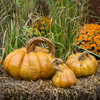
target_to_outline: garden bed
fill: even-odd
[[[39,80],[34,82],[34,81],[17,80],[16,80],[8,76],[5,72],[2,65],[1,67],[0,65],[0,100],[100,100],[100,63],[99,66],[97,69],[96,73],[94,75],[84,78],[77,78],[77,84],[73,86],[69,87],[65,89],[61,88],[58,88],[54,86],[51,80],[47,80],[45,81]]]

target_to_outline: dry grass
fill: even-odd
[[[14,79],[8,76],[5,72],[2,65],[1,67],[0,65],[0,100],[100,100],[100,63],[98,69],[97,67],[97,71],[94,75],[84,78],[78,78],[77,80],[77,84],[73,86],[69,87],[65,89],[61,88],[58,88],[54,86],[51,80],[39,80],[34,82],[34,81],[17,80]]]

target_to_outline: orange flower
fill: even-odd
[[[76,45],[79,45],[79,42],[77,42]]]
[[[96,46],[95,48],[96,52],[98,48]]]
[[[83,40],[82,44],[84,45],[85,43]]]
[[[83,40],[85,40],[80,43],[76,43],[76,45],[82,46],[82,47],[95,53],[100,55],[99,51],[100,49],[100,31],[99,33],[100,29],[100,25],[96,24],[86,24],[78,30],[77,31],[76,36],[79,38],[75,38],[75,42]],[[92,44],[87,44],[90,43]],[[86,44],[85,46],[83,45]],[[86,38],[87,37],[89,38]],[[91,43],[92,42],[94,43]]]
[[[81,47],[86,48],[86,46],[83,46]]]

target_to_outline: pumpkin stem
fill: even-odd
[[[81,53],[78,58],[79,61],[83,59],[85,54],[86,55],[90,58],[91,61],[92,59],[90,56],[88,51],[85,51]]]
[[[64,72],[58,68],[59,63],[60,64],[63,64],[63,60],[59,58],[55,58],[51,60],[51,63],[52,67],[58,71]],[[56,62],[56,66],[55,67],[54,62]]]
[[[42,37],[35,37],[31,39],[27,42],[27,46],[26,50],[27,48],[27,53],[32,52],[34,51],[37,44],[40,43],[46,43],[48,45],[49,49],[49,55],[52,56],[53,55],[55,51],[54,46],[50,40],[46,38]]]

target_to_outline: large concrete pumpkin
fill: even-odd
[[[51,41],[50,40],[43,37],[35,37],[31,39],[30,39],[27,44],[27,48],[23,47],[19,49],[15,50],[9,54],[7,56],[4,61],[4,68],[7,74],[8,74],[15,79],[19,79],[32,80],[36,80],[41,78],[42,79],[47,79],[51,78],[54,73],[55,73],[55,69],[51,66],[51,61],[54,57],[54,47]],[[38,43],[44,43],[48,44],[49,48],[49,52],[48,53],[43,51],[43,53],[41,50],[39,51],[35,50],[36,49],[35,48]],[[34,53],[34,50],[36,51]]]

